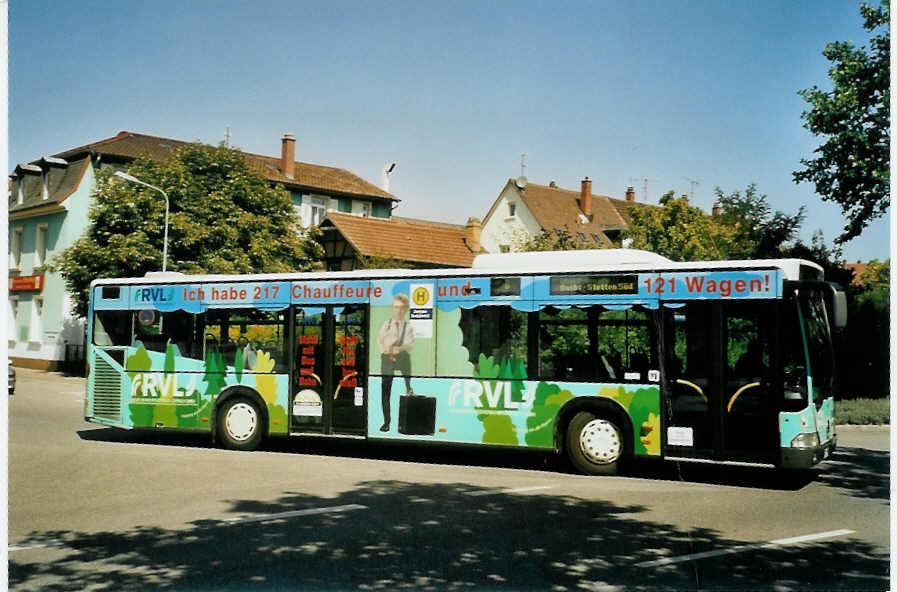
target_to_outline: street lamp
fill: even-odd
[[[129,174],[122,171],[115,171],[114,176],[126,181],[132,182],[149,188],[157,191],[161,193],[165,199],[166,208],[165,213],[164,238],[163,241],[163,257],[162,272],[166,272],[167,254],[168,232],[169,204],[169,200],[167,194],[160,188],[144,182]]]

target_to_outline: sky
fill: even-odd
[[[654,204],[666,190],[693,194],[693,203],[710,211],[716,187],[728,194],[754,183],[774,208],[792,214],[804,205],[808,214],[800,237],[806,240],[819,229],[830,243],[845,225],[838,205],[821,201],[809,183],[795,184],[791,175],[822,141],[802,128],[800,89],[829,86],[823,47],[832,40],[867,42],[857,2],[841,0],[734,2],[688,1],[493,2],[373,1],[356,2],[234,1],[13,0],[9,8],[9,170],[24,162],[128,131],[217,145],[230,127],[231,145],[249,152],[279,156],[281,135],[288,131],[297,136],[297,160],[344,168],[379,186],[384,165],[395,161],[389,191],[402,200],[395,214],[463,224],[470,216],[482,219],[508,179],[520,176],[523,153],[528,181],[578,190],[584,176],[593,179],[593,193],[623,198],[627,186],[634,186],[641,202],[647,178],[647,201]],[[880,219],[843,249],[847,261],[889,257],[888,219]]]

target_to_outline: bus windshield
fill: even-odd
[[[811,379],[813,400],[817,406],[821,405],[822,400],[832,396],[833,392],[834,366],[831,337],[826,312],[823,292],[818,289],[802,289],[797,297],[798,314],[802,328],[804,343],[804,355],[807,365],[807,374]]]

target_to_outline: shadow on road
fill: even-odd
[[[784,491],[799,491],[815,481],[845,490],[849,495],[889,500],[889,454],[885,452],[854,448],[842,448],[835,453],[831,460],[807,471],[784,471],[762,468],[716,465],[699,463],[645,461],[633,463],[625,473],[630,477],[734,486],[738,487]],[[266,442],[264,450],[269,452],[378,460],[389,460],[460,466],[495,467],[568,473],[575,472],[565,457],[550,452],[521,449],[445,446],[307,437],[292,438],[272,438]],[[210,435],[171,431],[127,430],[99,427],[78,431],[79,438],[90,441],[153,445],[184,446],[194,448],[212,448]]]
[[[71,589],[128,590],[167,588],[185,590],[365,589],[370,590],[412,589],[435,590],[466,588],[567,590],[610,586],[628,590],[689,589],[708,587],[806,589],[820,587],[840,589],[881,589],[887,586],[888,557],[862,541],[842,539],[808,545],[752,552],[660,567],[640,568],[634,564],[663,556],[728,548],[745,542],[730,540],[710,530],[687,531],[640,517],[646,508],[562,496],[496,494],[464,484],[420,484],[397,481],[372,481],[331,499],[286,492],[276,501],[230,500],[229,513],[236,517],[354,504],[364,508],[255,523],[231,524],[217,520],[199,520],[181,531],[145,527],[122,533],[49,532],[33,533],[22,545],[61,540],[57,560],[28,562],[28,551],[10,553],[9,575],[12,589],[67,590]]]
[[[818,477],[819,481],[833,487],[843,489],[846,493],[858,497],[877,499],[888,501],[890,488],[889,484],[890,476],[889,453],[885,451],[880,451],[857,448],[840,448],[831,456],[831,461],[823,464],[824,470],[820,471]]]

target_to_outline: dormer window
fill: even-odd
[[[22,205],[24,201],[24,196],[25,190],[24,192],[25,179],[24,177],[20,177],[17,183],[17,204]]]
[[[41,175],[41,199],[45,201],[49,198],[49,168],[43,168]]]

